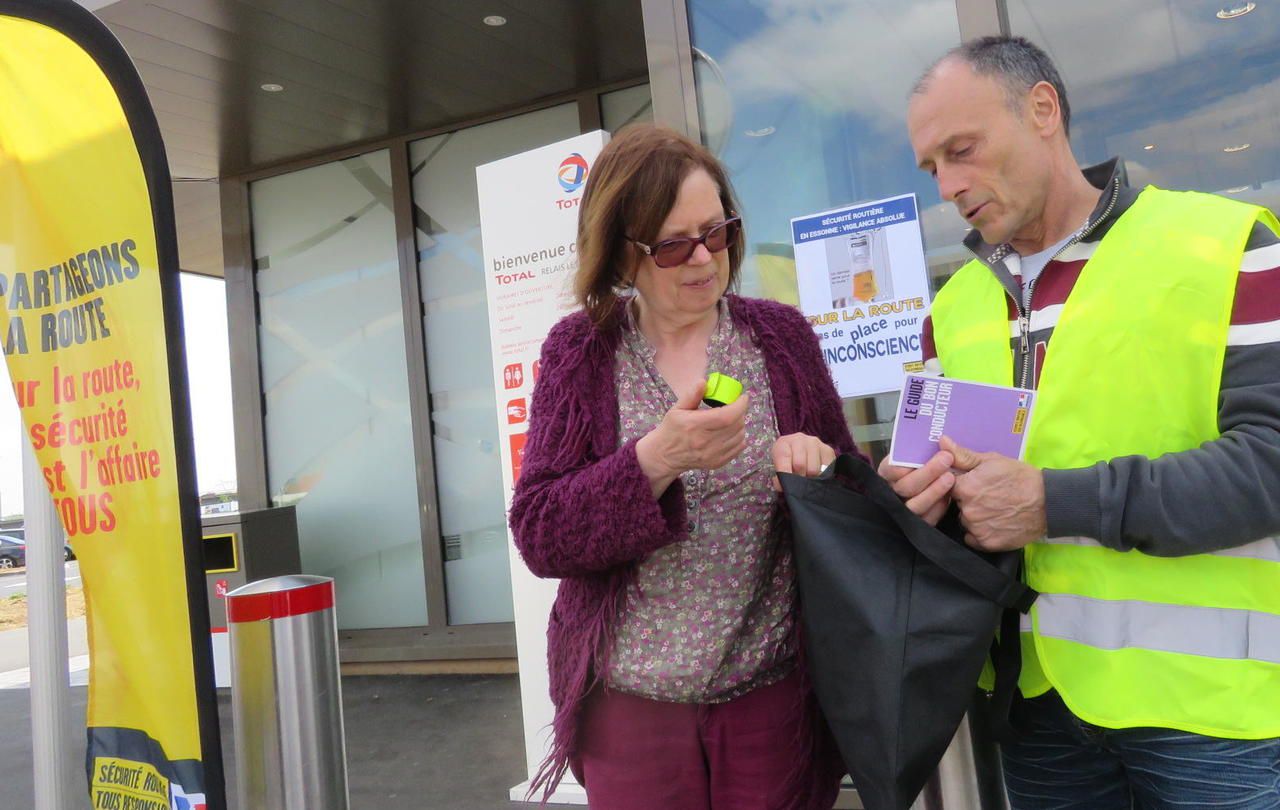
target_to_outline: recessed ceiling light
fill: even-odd
[[[1251,146],[1250,142],[1222,148],[1225,153],[1234,153],[1243,151],[1249,149]]]
[[[759,129],[749,129],[744,132],[749,137],[766,137],[775,133],[776,131],[775,127],[771,126],[767,126]]]
[[[283,91],[284,89],[283,85],[276,83],[265,83],[261,85],[261,89],[266,92],[275,93]]]
[[[507,19],[500,15],[488,15],[483,18],[483,23],[489,26],[496,27],[505,25],[507,23]]]
[[[1144,145],[1143,149],[1147,151],[1150,151],[1155,149],[1156,148],[1155,144],[1146,144],[1148,145]]]
[[[1245,15],[1256,9],[1256,3],[1251,1],[1242,3],[1237,1],[1223,7],[1216,13],[1216,17],[1221,20],[1227,20],[1237,18]]]
[[[1231,188],[1225,189],[1225,193],[1231,193],[1231,194],[1243,192],[1248,190],[1252,187],[1248,185],[1244,185]]]

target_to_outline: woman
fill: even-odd
[[[841,772],[799,672],[793,557],[778,514],[774,469],[814,476],[839,453],[855,449],[812,328],[793,307],[730,295],[744,254],[744,238],[725,171],[706,149],[669,130],[646,125],[625,129],[601,152],[589,176],[580,211],[575,292],[583,309],[558,323],[543,345],[526,449],[510,517],[516,544],[535,575],[562,578],[548,630],[551,695],[556,708],[553,750],[533,786],[550,792],[569,766],[583,783],[592,807],[673,810],[831,808]],[[715,370],[742,381],[746,393],[723,408],[699,408],[707,374]]]

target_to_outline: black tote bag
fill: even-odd
[[[1027,612],[1037,594],[1018,580],[1022,553],[983,554],[916,517],[866,461],[843,454],[818,478],[779,474],[790,512],[808,667],[816,695],[866,810],[906,810],[921,791],[951,741],[971,700],[998,625],[1004,640],[995,651],[997,681],[991,714],[1007,719],[1019,667],[1017,612]],[[835,474],[855,481],[862,491],[850,491]]]

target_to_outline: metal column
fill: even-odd
[[[65,597],[64,535],[62,525],[30,443],[23,432],[25,540],[27,544],[28,632],[31,716],[34,774],[34,810],[63,810],[83,802],[88,789],[82,773],[77,780],[70,701],[67,623]]]
[[[253,582],[226,595],[232,666],[233,712],[240,807],[256,810],[349,810],[333,579],[319,576],[289,575]]]

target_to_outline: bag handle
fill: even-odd
[[[888,513],[917,551],[958,580],[989,600],[1005,608],[1027,614],[1038,593],[1016,578],[1010,576],[961,543],[957,542],[913,513],[892,488],[865,460],[850,454],[842,454],[817,478],[829,479],[835,474],[847,476],[862,488],[863,494]]]
[[[992,690],[987,696],[986,722],[995,740],[1003,744],[1014,743],[1018,738],[1018,732],[1013,721],[1013,706],[1020,696],[1017,687],[1022,665],[1020,621],[1018,612],[1007,608],[1002,611],[999,634],[992,641],[990,656],[994,671],[995,678]]]

